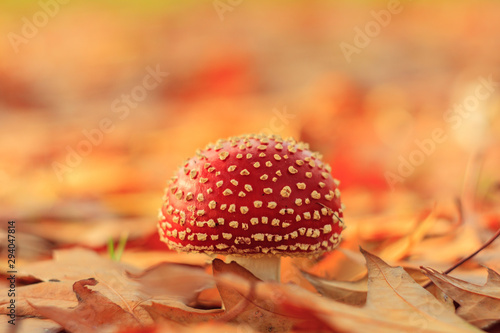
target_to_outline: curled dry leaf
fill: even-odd
[[[196,301],[197,307],[205,309],[211,309],[222,308],[222,301],[220,297],[220,295],[216,287],[212,287],[214,288],[205,289],[200,292],[197,297]]]
[[[77,305],[78,304],[73,291],[73,283],[65,281],[59,282],[43,282],[25,286],[17,287],[16,312],[16,316],[41,316],[32,305],[43,306],[56,306],[62,308],[69,308]],[[0,314],[7,314],[8,310],[6,306],[10,301],[6,288],[0,295]]]
[[[140,290],[141,284],[127,277],[125,273],[139,274],[141,270],[100,256],[93,251],[77,248],[75,249],[54,251],[54,259],[23,266],[19,269],[19,276],[33,277],[42,281],[58,281],[70,283],[75,283],[75,281],[86,280],[92,278],[98,280],[100,283],[96,285],[92,285],[92,289],[118,306],[125,309],[131,313],[135,310],[135,316],[142,321],[147,321],[151,319],[149,315],[144,309],[136,306],[152,296]],[[46,292],[42,289],[34,288],[29,296],[37,301],[31,303],[33,306],[39,304],[38,300],[47,297]],[[20,290],[20,296],[28,295]],[[53,304],[60,305],[59,301]]]
[[[342,281],[330,280],[319,277],[306,272],[301,272],[305,277],[316,289],[319,293],[333,300],[347,304],[357,306],[363,306],[366,302],[368,287],[368,279],[366,275],[355,281]],[[422,273],[420,269],[408,266],[402,268],[408,273],[411,278],[421,285],[428,281],[428,278]],[[426,289],[432,293],[435,297],[452,311],[454,311],[453,301],[445,295],[438,289],[434,288]]]
[[[78,300],[78,306],[74,309],[69,310],[51,306],[40,306],[32,305],[38,313],[47,318],[51,319],[62,326],[67,330],[73,333],[96,333],[105,329],[132,328],[139,328],[146,324],[151,324],[151,321],[142,322],[132,313],[127,311],[98,292],[90,290],[87,286],[95,286],[98,282],[93,278],[79,281],[72,286]]]
[[[459,317],[454,314],[446,305],[440,302],[431,294],[414,281],[406,271],[401,267],[391,267],[378,257],[363,250],[361,250],[367,261],[368,272],[368,294],[365,309],[370,309],[382,316],[386,316],[392,320],[401,323],[409,323],[413,329],[418,328],[431,331],[446,332],[454,330],[457,332],[468,332],[474,329]]]
[[[93,277],[100,280],[111,272],[116,272],[123,275],[125,271],[138,274],[141,270],[131,266],[105,258],[90,250],[79,248],[53,251],[53,260],[39,261],[19,267],[17,276],[20,278],[25,277],[33,277],[39,280],[44,281],[54,280],[75,282],[76,281]]]
[[[74,281],[89,281],[98,280],[99,284],[88,284],[95,293],[118,308],[128,313],[132,313],[140,323],[151,322],[151,317],[146,308],[138,306],[149,300],[154,299],[158,302],[172,302],[178,300],[180,309],[183,302],[195,302],[198,294],[201,290],[214,286],[213,278],[205,272],[202,267],[197,266],[169,263],[160,264],[143,271],[127,265],[102,257],[91,251],[82,249],[56,251],[53,260],[49,260],[24,266],[19,271],[19,276],[30,277],[43,282],[26,286],[18,287],[17,315],[22,316],[43,316],[45,307],[50,306],[50,313],[62,312],[68,320],[72,319],[68,308],[78,305],[73,290],[79,286]],[[5,291],[0,298],[0,304],[7,304],[9,300]],[[89,287],[85,287],[82,292],[86,295]],[[0,313],[6,313],[7,309],[3,306]]]
[[[423,272],[445,293],[460,305],[457,311],[457,314],[474,325],[484,329],[496,323],[500,322],[500,275],[493,270],[488,268],[488,277],[486,283],[482,286],[474,284],[446,275],[442,274],[431,268],[422,267]]]
[[[155,322],[162,318],[171,321],[182,324],[191,324],[209,321],[218,318],[223,315],[225,311],[223,309],[203,310],[190,307],[176,300],[166,300],[159,301],[154,301],[149,304],[140,305],[146,309],[151,316],[155,321]]]
[[[322,327],[335,332],[410,332],[414,331],[425,332],[481,332],[466,322],[440,303],[428,292],[419,285],[400,267],[391,267],[379,258],[363,250],[367,262],[368,270],[368,292],[366,305],[360,308],[327,299],[293,285],[281,285],[273,283],[257,282],[252,282],[233,274],[221,274],[218,278],[218,282],[237,291],[243,295],[252,294],[256,300],[271,300],[281,313],[295,314],[295,318],[303,318],[316,327]],[[302,323],[296,321],[295,328],[301,328]]]
[[[309,282],[323,295],[335,301],[336,301],[351,305],[358,306],[365,304],[368,290],[367,281],[368,281],[366,276],[359,280],[350,282],[348,281],[341,281],[327,280],[313,275],[306,272],[302,272]]]
[[[139,289],[150,295],[159,295],[163,298],[166,297],[170,299],[177,299],[187,304],[194,301],[199,293],[203,290],[214,286],[214,282],[212,276],[208,275],[202,267],[184,264],[168,263],[160,263],[138,274],[128,273],[128,277],[138,282],[140,285]]]
[[[226,280],[217,279],[221,276],[229,275],[241,278],[252,286],[256,283],[261,281],[248,271],[233,261],[227,265],[220,259],[213,260],[213,269],[218,289],[222,299],[226,313],[218,319],[242,325],[247,325],[260,332],[286,332],[290,330],[297,319],[284,313],[280,313],[272,299],[255,298],[254,292],[251,287],[243,292],[223,282]]]
[[[312,267],[316,264],[315,260],[311,260],[310,258],[290,257],[281,257],[281,283],[288,284],[294,284],[299,286],[307,290],[314,292],[316,289],[311,283],[304,275],[302,272],[306,271]]]

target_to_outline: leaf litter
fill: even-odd
[[[152,328],[160,330],[164,327],[173,332],[182,331],[185,326],[195,328],[201,325],[221,325],[239,332],[286,332],[290,331],[327,332],[395,332],[418,330],[422,332],[480,332],[475,326],[486,328],[499,321],[499,291],[500,277],[490,269],[488,281],[484,286],[474,285],[462,280],[441,274],[430,268],[423,268],[424,273],[443,291],[444,297],[437,297],[417,283],[403,267],[393,267],[374,254],[360,250],[366,261],[368,276],[356,281],[341,281],[329,280],[298,269],[299,273],[316,288],[317,292],[308,290],[294,283],[263,282],[234,262],[227,264],[217,258],[212,262],[213,277],[206,272],[208,267],[171,263],[164,263],[141,270],[100,256],[89,249],[57,250],[53,260],[37,263],[23,268],[21,276],[35,277],[40,282],[19,286],[18,311],[19,318],[31,318],[26,327],[33,328],[35,319],[40,321],[40,328],[47,326],[47,318],[57,324],[50,327],[56,332],[62,330],[80,333],[105,331],[114,332],[133,329],[142,330]],[[201,291],[213,289],[215,285],[222,300],[222,307],[208,309],[196,302]],[[63,267],[72,261],[72,274],[65,274]],[[460,304],[456,312],[450,298]],[[4,296],[0,303],[5,305],[8,300]],[[4,305],[0,310],[6,313]]]
[[[46,330],[53,332],[211,332],[378,332],[420,331],[425,332],[477,332],[494,329],[499,324],[498,275],[488,267],[488,281],[483,285],[476,283],[484,278],[484,270],[479,264],[497,266],[499,245],[495,242],[456,269],[451,276],[440,272],[477,248],[478,228],[466,229],[457,217],[456,206],[437,206],[430,211],[424,209],[412,222],[405,216],[402,222],[412,225],[388,238],[380,237],[378,229],[372,228],[375,237],[366,232],[358,233],[364,225],[378,223],[380,216],[352,221],[353,227],[340,248],[319,258],[307,259],[283,258],[281,283],[261,281],[236,263],[228,263],[202,255],[178,254],[174,252],[131,248],[125,250],[122,261],[115,261],[96,249],[72,248],[54,250],[50,260],[29,260],[18,268],[17,309],[19,332],[34,332]],[[0,298],[0,314],[7,314],[7,289],[3,287]],[[398,217],[393,216],[390,225],[398,225]],[[359,243],[371,251],[358,250]],[[482,215],[477,215],[478,223],[482,223]],[[469,244],[467,248],[462,247],[463,242]]]

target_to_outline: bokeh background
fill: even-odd
[[[354,233],[366,216],[378,216],[375,224],[370,219],[370,237],[401,223],[389,217],[398,216],[413,221],[416,213],[437,203],[459,203],[488,213],[480,222],[492,230],[499,226],[500,148],[500,62],[500,4],[496,1],[188,1],[25,1],[3,0],[0,6],[0,194],[1,220],[16,219],[19,232],[38,237],[31,249],[37,255],[51,247],[75,244],[98,248],[127,231],[131,244],[161,248],[155,241],[156,218],[165,184],[178,166],[197,149],[220,138],[251,132],[274,133],[307,141],[332,165],[333,175],[341,180],[346,222]],[[461,114],[455,106],[471,103]],[[411,222],[400,231],[411,230]],[[158,80],[151,80],[154,71]]]

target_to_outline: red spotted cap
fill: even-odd
[[[339,244],[344,226],[338,179],[332,179],[330,166],[322,162],[320,155],[309,150],[308,145],[290,138],[283,141],[279,136],[259,134],[234,137],[211,144],[186,161],[168,183],[159,215],[158,229],[161,239],[172,249],[183,251],[238,255],[273,255],[306,256],[317,255],[331,250]]]

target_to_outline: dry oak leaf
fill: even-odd
[[[368,288],[367,283],[367,276],[364,277],[356,281],[343,281],[327,280],[317,276],[315,276],[306,272],[301,272],[306,278],[316,289],[321,294],[335,301],[342,302],[342,303],[357,306],[363,306],[366,302]]]
[[[239,291],[243,296],[251,291],[257,300],[273,300],[279,310],[287,309],[329,328],[333,332],[373,332],[394,333],[419,331],[427,333],[462,332],[482,332],[451,311],[437,300],[428,292],[414,281],[401,267],[391,267],[375,255],[362,251],[366,259],[368,268],[368,291],[366,305],[361,308],[330,300],[293,285],[284,285],[260,282],[252,284],[248,281],[233,275],[222,275],[218,278],[227,286]]]
[[[129,265],[122,264],[100,256],[94,252],[86,249],[74,248],[76,249],[54,251],[54,258],[51,260],[44,261],[23,266],[18,270],[18,276],[32,277],[44,281],[55,280],[73,283],[77,281],[93,278],[101,282],[92,288],[93,291],[98,291],[105,297],[119,306],[125,308],[130,312],[134,309],[134,315],[139,318],[144,322],[151,320],[149,314],[144,309],[136,306],[151,297],[142,291],[140,282],[131,279],[127,277],[127,273],[139,274],[141,270]]]
[[[157,322],[162,319],[186,325],[190,325],[201,322],[214,321],[235,323],[244,332],[249,332],[255,330],[262,332],[286,332],[290,330],[295,320],[291,317],[278,314],[273,312],[274,308],[274,304],[268,300],[253,300],[250,294],[242,294],[236,290],[222,283],[217,282],[217,286],[224,305],[222,309],[203,310],[190,307],[176,299],[169,297],[163,300],[157,299],[151,302],[146,302],[140,306],[147,310],[153,319]],[[227,274],[231,274],[253,283],[261,281],[236,263],[226,264],[217,258],[213,263],[214,277]]]
[[[17,278],[32,277],[42,281],[56,280],[73,282],[91,277],[102,280],[102,277],[112,272],[123,274],[127,272],[138,274],[142,271],[133,266],[114,261],[101,256],[95,252],[87,249],[79,248],[59,250],[53,251],[53,259],[31,263],[19,267]]]
[[[19,294],[22,298],[19,308],[22,315],[43,315],[37,311],[41,306],[50,305],[65,309],[76,304],[73,289],[73,283],[78,277],[96,278],[100,283],[91,287],[92,291],[98,292],[103,297],[132,314],[142,323],[152,323],[152,318],[145,307],[137,306],[153,300],[160,302],[163,298],[170,302],[174,300],[181,302],[193,302],[200,291],[214,285],[213,278],[205,272],[203,268],[198,266],[169,263],[159,264],[143,271],[102,257],[91,251],[80,249],[55,251],[54,259],[26,266],[19,272],[21,276],[27,276],[34,277],[39,280],[63,280],[59,282],[44,282],[24,287],[20,287]],[[0,302],[9,300],[0,298]]]
[[[203,267],[191,265],[164,262],[149,268],[138,274],[127,273],[128,277],[140,284],[139,289],[154,299],[158,295],[162,298],[176,299],[181,301],[186,304],[194,302],[201,291],[213,287],[215,284],[212,276],[206,273]]]
[[[422,331],[437,332],[470,332],[476,329],[470,325],[452,312],[447,305],[440,302],[430,293],[413,280],[409,274],[401,267],[394,267],[390,266],[378,257],[361,249],[361,251],[366,259],[368,270],[368,289],[367,302],[364,309],[371,310],[375,313],[378,312],[380,316],[385,316],[393,322],[409,324],[412,329],[421,329]]]
[[[425,274],[431,279],[434,284],[455,301],[461,305],[457,310],[457,314],[469,322],[476,326],[484,329],[496,323],[500,322],[500,275],[493,270],[488,268],[488,277],[486,283],[482,286],[474,284],[446,275],[442,274],[431,268],[421,267]]]
[[[147,310],[156,323],[161,319],[166,319],[181,324],[186,325],[203,322],[210,321],[218,318],[225,313],[224,309],[219,309],[203,310],[190,307],[179,301],[170,299],[164,299],[166,300],[153,301],[147,304],[140,305]]]
[[[67,330],[73,333],[94,333],[101,332],[106,329],[113,331],[122,328],[140,328],[144,324],[132,313],[125,310],[97,291],[90,290],[87,286],[94,286],[98,284],[97,280],[92,278],[76,282],[72,287],[78,300],[78,306],[73,309],[63,309],[51,306],[40,306],[32,305],[41,315],[54,321],[62,326]]]
[[[16,308],[16,314],[18,317],[27,316],[40,316],[41,314],[37,312],[35,308],[32,307],[32,304],[39,306],[56,306],[62,308],[68,308],[78,305],[73,290],[73,282],[62,281],[60,282],[43,282],[30,285],[17,287]],[[0,292],[0,314],[8,314],[7,304],[11,301],[8,295],[7,288]]]
[[[357,306],[361,306],[366,303],[368,288],[368,276],[367,274],[355,281],[342,281],[330,280],[305,272],[301,273],[309,280],[319,293],[333,300],[347,304]],[[410,276],[414,281],[421,285],[429,280],[427,276],[418,268],[410,266],[403,266],[403,268]],[[427,288],[435,297],[451,310],[454,311],[453,301],[449,298],[440,290],[436,288]]]
[[[217,287],[221,296],[225,313],[219,320],[226,321],[243,325],[248,325],[253,329],[260,332],[288,332],[297,320],[296,318],[279,312],[275,304],[272,299],[255,299],[251,288],[242,292],[238,290],[218,279],[222,275],[229,275],[241,278],[246,281],[251,285],[262,282],[246,269],[234,262],[227,264],[219,259],[215,259],[212,264],[214,276],[216,280]]]

